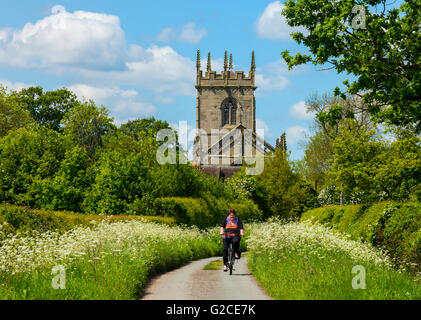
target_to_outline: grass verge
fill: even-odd
[[[209,231],[200,231],[196,228],[178,227],[154,223],[132,220],[111,223],[104,221],[99,222],[93,227],[78,227],[64,233],[48,232],[36,234],[32,231],[26,235],[16,235],[5,240],[0,248],[0,299],[28,299],[57,300],[74,299],[78,300],[93,299],[135,299],[141,296],[150,276],[156,273],[172,269],[192,260],[222,254],[221,240],[216,229]],[[59,266],[65,273],[55,272],[53,268]],[[64,288],[54,289],[61,286]]]
[[[203,269],[204,270],[220,270],[223,265],[223,261],[220,259],[213,261],[207,264]]]
[[[292,223],[284,224],[278,221],[254,225],[251,229],[251,234],[247,241],[249,253],[248,262],[250,268],[260,285],[264,287],[269,295],[276,299],[303,299],[344,300],[397,299],[421,299],[421,284],[418,279],[405,271],[394,269],[389,257],[385,253],[366,244],[354,241],[338,233],[317,224],[313,225],[309,223]]]

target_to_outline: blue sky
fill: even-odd
[[[310,94],[330,92],[345,79],[347,75],[338,75],[335,70],[317,71],[320,67],[309,65],[288,71],[280,56],[281,51],[288,49],[291,53],[306,52],[305,48],[297,45],[289,36],[291,29],[283,22],[280,14],[281,2],[241,0],[223,1],[114,1],[102,0],[78,1],[6,1],[1,0],[0,6],[0,82],[13,90],[32,85],[38,85],[50,90],[66,86],[83,98],[92,99],[108,108],[118,124],[131,119],[153,116],[173,124],[186,121],[190,127],[195,127],[195,70],[196,52],[199,48],[204,62],[209,50],[212,56],[213,69],[221,70],[225,50],[233,54],[234,70],[250,71],[251,50],[255,50],[257,71],[256,80],[258,87],[256,95],[258,127],[265,129],[265,139],[272,144],[283,132],[287,132],[287,143],[293,159],[300,159],[303,155],[302,140],[311,130],[313,115],[306,113],[304,102]]]

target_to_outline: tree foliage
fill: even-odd
[[[28,126],[34,122],[30,114],[15,97],[7,93],[5,88],[0,85],[0,138],[7,135],[9,131]]]
[[[421,183],[421,139],[414,134],[408,134],[392,142],[383,140],[373,131],[361,131],[354,130],[351,122],[350,127],[343,127],[339,135],[333,142],[334,155],[330,174],[338,184],[342,184],[346,195],[358,193],[361,202],[389,199],[400,200],[407,199]]]
[[[169,124],[165,121],[157,120],[153,117],[147,118],[132,120],[130,120],[126,123],[121,125],[122,126],[118,129],[125,134],[133,137],[138,141],[140,137],[139,135],[141,132],[149,134],[152,137],[156,137],[157,132],[162,129],[170,129]]]
[[[72,110],[65,114],[61,124],[64,126],[63,132],[73,140],[75,144],[81,146],[87,150],[89,157],[93,157],[97,148],[103,145],[103,136],[111,132],[116,127],[112,124],[113,119],[108,116],[108,110],[102,106],[98,108],[92,100],[81,104],[77,104]]]
[[[280,149],[276,149],[272,157],[265,160],[265,165],[263,173],[257,176],[257,180],[265,187],[265,193],[267,200],[267,206],[270,212],[266,216],[274,215],[284,217],[294,217],[299,216],[305,210],[318,206],[316,193],[309,184],[304,181],[300,174],[294,171],[293,165],[288,159],[288,154],[286,154]]]
[[[34,205],[40,195],[39,193],[38,182],[46,178],[52,177],[60,170],[61,162],[64,159],[66,151],[71,145],[70,141],[63,135],[53,130],[46,127],[41,127],[37,128],[21,128],[15,131],[11,131],[8,135],[0,140],[0,201],[5,201],[17,204]]]
[[[40,125],[48,126],[50,128],[56,131],[60,130],[61,126],[60,124],[66,113],[70,112],[76,105],[80,104],[75,94],[65,88],[49,91],[45,91],[40,87],[33,87],[25,88],[13,94],[16,100],[25,108],[29,111],[33,119]]]
[[[345,72],[355,76],[355,80],[346,80],[347,91],[351,94],[357,94],[363,97],[368,106],[367,110],[377,121],[400,126],[405,125],[414,125],[417,132],[421,132],[421,110],[420,103],[421,81],[420,70],[421,34],[420,29],[421,23],[420,4],[418,0],[407,0],[398,8],[388,8],[387,0],[366,0],[362,1],[348,0],[331,1],[327,0],[287,0],[283,14],[290,26],[303,26],[308,32],[296,32],[291,35],[295,41],[306,46],[311,54],[298,53],[292,57],[287,50],[281,53],[289,68],[310,62],[316,65],[329,64],[340,73]],[[355,11],[356,4],[365,9],[363,14]],[[339,94],[341,89],[336,88],[334,93]]]
[[[314,136],[310,137],[307,145],[305,151],[304,159],[305,165],[305,177],[310,181],[314,181],[314,188],[317,192],[318,188],[322,187],[328,182],[328,178],[327,173],[331,166],[330,160],[332,159],[333,154],[333,150],[331,142],[327,135],[322,130],[318,130]]]
[[[324,94],[320,97],[317,93],[312,95],[306,100],[306,104],[309,111],[316,113],[314,124],[315,134],[309,140],[306,146],[304,159],[305,165],[305,171],[304,175],[309,181],[313,181],[316,190],[325,187],[329,180],[327,173],[331,167],[330,161],[333,157],[333,149],[332,144],[334,139],[340,134],[341,128],[348,126],[352,123],[353,129],[357,131],[363,130],[374,129],[375,126],[366,110],[366,104],[362,99],[357,96],[348,95],[345,99],[329,94]]]

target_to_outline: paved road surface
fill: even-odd
[[[154,278],[149,284],[145,290],[142,300],[269,300],[273,299],[265,293],[264,289],[259,286],[247,267],[246,256],[235,262],[233,274],[230,277],[229,272],[223,272],[222,269],[218,270],[202,270],[208,263],[223,258],[213,257],[192,262],[180,268]]]

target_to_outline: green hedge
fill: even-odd
[[[62,232],[69,230],[79,225],[91,226],[91,220],[98,221],[106,219],[112,222],[131,219],[145,219],[154,222],[164,223],[169,225],[178,224],[195,225],[201,228],[205,228],[217,225],[226,217],[229,208],[234,208],[240,218],[244,221],[258,221],[262,220],[262,214],[255,203],[250,200],[246,200],[239,202],[230,202],[221,198],[215,198],[209,195],[205,195],[200,198],[186,198],[176,197],[152,199],[143,202],[133,210],[134,215],[125,216],[123,215],[88,215],[62,211],[44,210],[38,210],[25,207],[7,204],[0,204],[0,241],[5,238],[8,234],[15,233],[19,231],[26,231],[35,230],[41,232],[52,231],[56,230]]]
[[[52,231],[56,230],[62,232],[69,230],[79,225],[91,226],[91,220],[98,221],[106,219],[112,222],[133,219],[144,219],[155,222],[164,223],[170,225],[175,224],[175,218],[170,218],[147,216],[127,216],[91,215],[78,214],[70,212],[47,210],[37,210],[19,206],[6,204],[0,204],[0,224],[2,225],[0,235],[0,241],[8,235],[20,231],[26,231],[35,230],[41,232]]]
[[[421,270],[421,205],[419,202],[405,203],[381,202],[376,204],[366,205],[330,206],[309,210],[303,214],[301,220],[309,220],[313,222],[317,221],[323,224],[333,227],[339,231],[349,234],[353,239],[371,243],[387,250],[394,257],[399,261],[410,263],[409,268],[417,270]]]
[[[204,228],[217,225],[228,215],[228,209],[232,208],[236,210],[237,215],[245,222],[252,221],[258,221],[262,220],[262,214],[255,203],[249,199],[241,202],[230,202],[224,199],[220,199],[209,196],[204,196],[200,198],[184,198],[178,197],[158,198],[155,202],[156,214],[163,217],[173,217],[177,223],[191,225],[195,225],[200,228]]]

